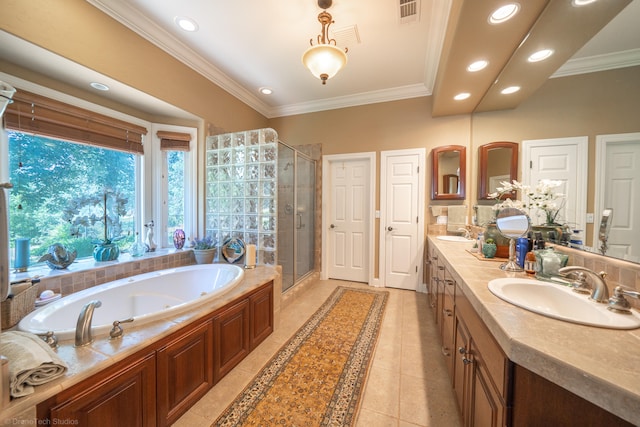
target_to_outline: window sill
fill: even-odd
[[[192,250],[188,249],[179,250],[167,248],[149,252],[140,257],[132,257],[128,254],[121,254],[118,260],[102,262],[97,262],[91,258],[85,258],[72,263],[67,269],[50,269],[46,264],[30,267],[27,272],[16,273],[12,272],[9,277],[10,283],[23,281],[29,279],[40,279],[40,292],[49,289],[55,292],[61,292],[64,296],[96,285],[123,278],[152,271],[192,264],[195,262]]]

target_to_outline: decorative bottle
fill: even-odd
[[[130,255],[133,257],[138,257],[144,255],[146,251],[146,246],[142,241],[139,235],[140,234],[136,232],[136,238],[134,244],[131,246],[130,251]]]

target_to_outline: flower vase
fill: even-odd
[[[484,243],[482,246],[482,252],[485,258],[494,258],[496,254],[497,250],[497,245],[494,243]]]
[[[99,262],[112,261],[118,259],[120,252],[118,245],[114,243],[108,244],[99,244],[94,248],[93,255],[94,259]]]
[[[208,264],[212,263],[215,257],[216,251],[216,247],[211,249],[195,249],[193,250],[195,258],[197,264]]]

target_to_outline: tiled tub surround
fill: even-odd
[[[56,293],[60,293],[64,296],[101,284],[144,273],[195,264],[195,258],[192,250],[163,249],[148,253],[140,257],[132,257],[127,254],[121,255],[117,261],[96,262],[91,258],[84,259],[73,263],[67,269],[59,270],[52,270],[44,265],[32,268],[24,273],[11,274],[10,281],[18,281],[36,277],[40,279],[38,295],[45,290],[50,290]]]
[[[61,378],[37,387],[35,393],[29,396],[13,400],[0,412],[0,425],[15,424],[36,425],[36,405],[41,402],[68,388],[139,351],[145,347],[170,335],[186,325],[198,320],[214,310],[253,290],[270,281],[274,280],[274,329],[277,329],[279,322],[281,286],[280,267],[259,266],[255,269],[245,271],[245,276],[243,281],[208,307],[170,319],[165,319],[137,328],[133,324],[125,325],[123,339],[109,340],[107,336],[96,336],[93,344],[84,347],[76,348],[72,340],[61,342],[57,350],[58,355],[69,364],[69,371]]]
[[[545,317],[514,306],[493,295],[488,288],[488,282],[494,278],[515,277],[526,277],[525,273],[511,273],[500,270],[495,263],[478,260],[466,251],[466,245],[438,240],[434,237],[428,236],[428,246],[437,248],[440,253],[439,262],[444,262],[465,295],[509,359],[556,384],[620,417],[637,425],[640,419],[640,329],[630,331],[605,329],[574,324]]]

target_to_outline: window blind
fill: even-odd
[[[132,153],[143,154],[143,137],[147,132],[146,128],[80,108],[36,94],[18,90],[13,97],[13,103],[8,106],[5,113],[5,127],[9,129],[51,137]]]
[[[187,133],[172,132],[166,131],[158,131],[156,134],[161,141],[161,150],[166,151],[190,151],[190,145],[191,135]]]

